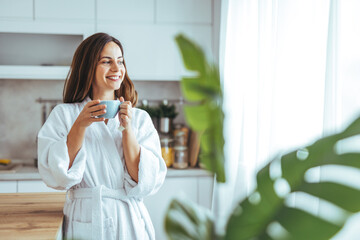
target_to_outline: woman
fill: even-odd
[[[64,104],[56,106],[38,134],[38,147],[39,171],[45,183],[49,186],[56,189],[67,190],[67,197],[64,209],[65,218],[64,227],[65,238],[76,239],[140,239],[155,239],[153,227],[150,218],[142,200],[146,196],[155,193],[163,183],[166,173],[166,167],[161,155],[161,149],[158,135],[148,114],[143,110],[132,108],[137,103],[137,94],[131,81],[127,74],[122,45],[118,40],[104,33],[97,33],[84,40],[76,50],[68,76],[65,83],[63,95]],[[119,99],[122,103],[117,117],[110,119],[105,119],[97,116],[106,113],[106,105],[99,105],[100,100],[107,100]]]

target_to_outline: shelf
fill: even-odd
[[[0,79],[22,79],[45,80],[65,80],[69,70],[70,66],[29,66],[9,65],[0,65]]]
[[[196,168],[177,169],[172,168],[168,168],[167,171],[167,177],[208,177],[213,175],[204,169]]]

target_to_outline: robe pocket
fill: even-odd
[[[114,218],[106,218],[104,221],[103,225],[104,227],[104,239],[109,240],[116,240],[116,233],[114,224],[113,219]]]
[[[73,221],[72,224],[72,234],[71,239],[84,240],[91,239],[92,237],[92,226],[91,222],[85,222]]]

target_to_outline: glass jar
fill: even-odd
[[[188,167],[188,151],[186,146],[175,146],[174,149],[174,153],[175,157],[174,159],[173,166],[174,168],[183,169]]]
[[[182,124],[175,124],[174,126],[173,135],[175,139],[175,145],[187,146],[188,139],[189,133],[189,128]]]
[[[161,150],[162,156],[165,162],[167,167],[171,167],[173,165],[174,161],[174,156],[173,141],[174,140],[169,137],[170,136],[164,135],[160,138],[161,146]]]

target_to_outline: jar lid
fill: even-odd
[[[187,149],[187,147],[185,146],[176,146],[175,145],[174,150],[181,151],[186,151]]]
[[[185,132],[181,131],[178,131],[177,133],[176,131],[174,135],[177,137],[185,136]]]
[[[171,142],[175,141],[174,140],[170,138],[166,138],[168,137],[160,139],[160,142],[166,143]]]
[[[174,129],[180,129],[185,126],[183,125],[185,124],[179,123],[175,123],[174,125]]]

